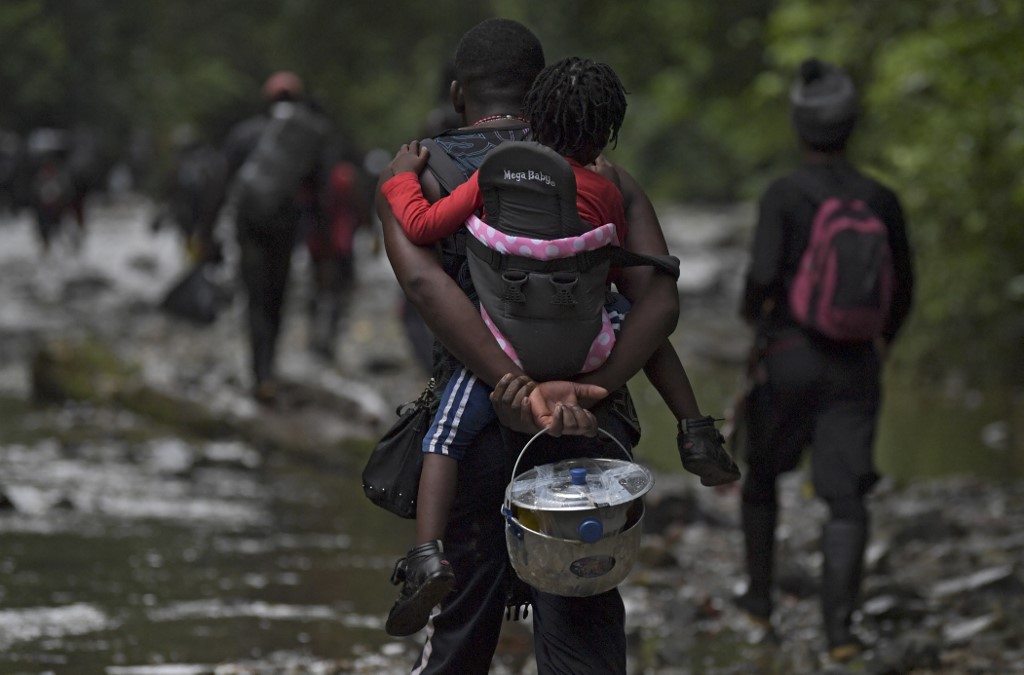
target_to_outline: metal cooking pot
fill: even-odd
[[[582,597],[604,592],[617,586],[630,573],[639,547],[644,509],[641,497],[653,487],[654,478],[649,470],[631,461],[599,458],[576,458],[539,466],[517,475],[519,463],[530,446],[545,431],[541,431],[525,445],[515,464],[512,480],[507,487],[502,512],[506,522],[506,543],[513,568],[522,580],[542,591],[563,596]],[[617,439],[602,429],[600,433],[612,439],[629,459],[629,454]]]

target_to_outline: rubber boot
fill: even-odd
[[[741,510],[747,570],[749,582],[746,592],[736,600],[736,604],[748,614],[755,622],[768,626],[773,608],[771,595],[773,578],[777,505],[773,504],[743,502]]]
[[[856,657],[863,651],[864,646],[851,631],[852,614],[857,606],[863,570],[863,561],[868,535],[868,526],[866,522],[851,520],[834,520],[824,524],[822,538],[823,570],[821,600],[824,626],[830,657],[836,661],[844,662]]]

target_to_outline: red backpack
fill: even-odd
[[[814,199],[818,204],[813,221],[809,241],[789,290],[789,302],[792,315],[804,327],[836,341],[845,342],[865,342],[881,336],[887,321],[892,299],[894,272],[887,227],[879,216],[861,199],[830,194]]]

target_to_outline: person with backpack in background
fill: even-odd
[[[219,257],[219,252],[214,245],[213,236],[221,198],[225,187],[225,158],[218,147],[200,136],[195,127],[189,124],[183,124],[175,128],[171,137],[173,158],[160,195],[163,204],[154,216],[151,226],[152,232],[157,232],[168,222],[180,232],[184,248],[191,262],[195,263]]]
[[[361,169],[339,142],[325,162],[323,184],[321,195],[323,218],[314,223],[306,234],[306,246],[310,255],[313,291],[309,304],[310,337],[309,346],[312,352],[329,361],[333,361],[340,322],[347,313],[356,282],[356,263],[354,253],[355,234],[358,229],[371,226],[371,215],[368,188]]]
[[[68,169],[72,184],[72,194],[69,208],[79,231],[78,238],[79,244],[87,232],[86,203],[90,195],[100,187],[103,176],[103,161],[102,150],[98,134],[91,126],[79,125],[70,134],[71,147],[68,159]]]
[[[292,72],[280,71],[271,75],[263,85],[264,112],[240,122],[230,131],[224,147],[231,200],[234,204],[236,233],[239,245],[241,279],[247,294],[247,325],[249,333],[253,395],[261,403],[273,403],[277,393],[274,363],[280,333],[293,252],[305,223],[322,221],[323,207],[320,161],[328,133],[327,119],[309,104],[300,78]]]
[[[464,226],[469,228],[470,273],[489,327],[508,354],[535,380],[565,379],[598,368],[608,357],[630,302],[609,287],[622,274],[620,264],[660,264],[677,271],[678,260],[648,258],[589,265],[576,256],[614,255],[628,231],[619,188],[593,165],[608,143],[615,143],[626,113],[626,92],[615,72],[608,65],[571,56],[543,69],[526,96],[523,117],[538,141],[506,144],[491,153],[478,170],[448,196],[430,204],[423,195],[418,176],[427,167],[428,148],[415,141],[402,147],[389,167],[393,175],[381,188],[406,235],[416,244],[435,244]],[[444,564],[442,542],[450,504],[456,490],[457,466],[479,431],[496,418],[489,398],[492,390],[464,368],[451,378],[440,399],[437,415],[426,435],[417,514],[417,546],[407,557],[406,582],[385,626],[391,635],[408,635],[423,627],[433,606],[457,583],[449,565]],[[702,416],[686,372],[668,341],[645,367],[663,374],[664,400],[679,403],[673,411],[691,433],[698,428],[713,428],[713,418]],[[686,468],[696,469],[705,485],[720,485],[740,478],[737,467],[718,442],[719,454],[704,453],[691,463],[693,446],[680,448]],[[436,575],[422,575],[417,567],[437,569]],[[606,102],[602,107],[587,105],[596,99]],[[495,257],[495,250],[518,254]],[[550,272],[541,263],[551,260]],[[483,208],[482,219],[472,215]]]
[[[770,184],[761,198],[740,315],[756,329],[750,376],[753,383],[745,408],[747,467],[742,487],[741,516],[749,587],[735,601],[752,619],[770,628],[776,528],[779,511],[777,489],[778,475],[798,468],[805,448],[810,447],[812,487],[829,508],[822,530],[821,608],[828,653],[834,661],[849,661],[866,647],[852,630],[852,614],[857,606],[870,521],[867,496],[879,478],[872,455],[881,400],[881,363],[911,310],[914,279],[910,247],[900,201],[891,190],[858,170],[846,157],[846,148],[859,116],[858,94],[850,77],[837,66],[812,58],[803,62],[789,93],[791,119],[804,154],[801,166]]]
[[[30,180],[29,185],[30,205],[33,212],[37,235],[43,256],[50,252],[54,241],[60,233],[73,203],[75,188],[68,163],[71,147],[69,134],[66,130],[52,127],[40,127],[29,132],[26,142]],[[81,241],[81,229],[76,229],[72,235],[72,242],[76,247]]]

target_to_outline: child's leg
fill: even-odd
[[[489,399],[490,389],[467,369],[461,369],[451,377],[442,395],[437,413],[424,441],[424,458],[417,500],[416,543],[420,544],[444,538],[446,524],[454,495],[458,472],[458,463],[482,429],[494,419],[495,413]]]
[[[452,457],[436,453],[426,452],[423,460],[418,491],[416,519],[416,545],[443,539],[450,509],[454,499],[458,472],[458,462]]]
[[[693,389],[683,365],[671,343],[667,340],[658,347],[644,367],[644,373],[663,399],[677,421],[702,417]]]
[[[724,439],[714,424],[714,419],[709,416],[702,416],[686,372],[673,346],[667,339],[655,352],[644,367],[645,374],[664,400],[678,421],[677,444],[683,468],[700,477],[702,486],[716,486],[735,481],[740,478],[740,471],[724,447]]]
[[[644,373],[666,403],[677,420],[702,417],[690,382],[683,366],[670,342],[666,340],[655,352],[644,367]],[[605,307],[614,331],[618,335],[623,321],[631,308],[629,300],[617,292],[611,292]]]
[[[421,472],[417,505],[416,546],[403,558],[399,560],[392,575],[392,583],[402,584],[402,589],[388,616],[384,629],[391,635],[406,636],[420,630],[428,620],[432,609],[448,595],[455,586],[454,571],[444,552],[443,542],[447,522],[455,495],[459,462],[472,441],[495,415],[489,400],[490,389],[464,368],[452,376],[441,397],[438,411],[424,441],[423,448],[425,455]]]
[[[710,416],[702,416],[696,397],[682,362],[670,341],[665,340],[652,355],[644,367],[645,374],[677,420],[678,428],[677,443],[683,467],[701,478],[701,484],[708,486],[719,485],[737,480],[740,476],[739,469],[724,448],[724,440]],[[605,305],[614,329],[618,329],[631,306],[627,299],[614,292],[611,301]]]
[[[618,292],[609,292],[607,301],[603,307],[608,316],[614,332],[617,337],[621,331],[622,323],[628,313],[631,309],[631,305],[630,301]]]

